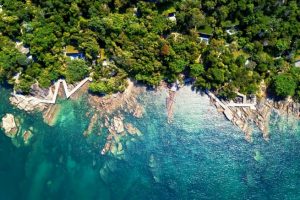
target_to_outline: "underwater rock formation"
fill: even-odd
[[[30,139],[33,137],[31,136],[33,136],[31,131],[29,130],[27,130],[23,132],[23,139],[25,144],[28,144]]]
[[[15,137],[18,131],[18,127],[16,122],[15,119],[14,115],[10,114],[6,114],[2,119],[2,127],[4,130],[6,136],[13,138]]]

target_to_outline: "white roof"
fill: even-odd
[[[250,62],[248,59],[245,61],[245,65],[248,65]]]
[[[210,43],[209,42],[209,38],[204,37],[200,37],[198,38],[202,41],[200,42],[204,42],[206,44]]]
[[[227,29],[226,32],[227,34],[232,35],[236,33],[237,32],[233,29]]]
[[[15,48],[16,47],[21,53],[26,54],[30,53],[29,52],[29,48],[27,48],[23,46],[23,42],[16,42]]]
[[[102,66],[108,66],[108,63],[105,59],[102,63]]]
[[[171,16],[167,18],[172,21],[176,21],[176,17],[175,16]]]

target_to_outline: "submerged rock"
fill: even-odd
[[[111,146],[111,141],[109,141],[111,140],[107,141],[104,147],[101,152],[101,155],[104,155],[110,150]]]
[[[14,105],[20,109],[20,110],[24,110],[28,112],[33,112],[31,111],[37,110],[41,111],[45,109],[46,107],[46,105],[42,103],[41,103],[35,99],[28,98],[24,98],[17,96],[11,96],[9,99],[12,105]]]
[[[32,132],[29,130],[25,130],[27,131],[24,131],[23,135],[23,139],[25,144],[28,144],[29,141],[32,136]]]
[[[140,130],[135,127],[130,123],[126,123],[125,126],[126,129],[128,133],[134,135],[134,134],[141,135],[141,134]]]
[[[263,158],[261,154],[258,150],[255,150],[255,154],[254,159],[258,162],[262,160]]]
[[[110,147],[110,152],[114,155],[118,154],[117,153],[117,148],[115,143],[113,143]]]
[[[117,133],[121,133],[125,131],[122,117],[115,117],[114,116],[113,121],[114,128]]]
[[[149,160],[149,166],[150,168],[154,168],[156,165],[155,159],[153,154],[151,154]]]
[[[95,113],[92,117],[88,126],[87,130],[84,131],[83,135],[87,137],[88,136],[90,135],[94,127],[95,126],[98,119],[98,115]]]
[[[118,143],[117,149],[118,153],[118,154],[123,153],[123,147],[122,143]]]
[[[133,115],[134,117],[138,118],[142,118],[143,117],[143,113],[144,111],[142,106],[138,104],[137,104],[134,110]]]
[[[57,118],[61,109],[61,106],[58,104],[54,104],[50,106],[49,107],[46,111],[43,112],[43,116],[44,122],[51,126],[54,126],[57,120]]]
[[[15,120],[14,116],[11,114],[6,114],[2,119],[2,127],[4,130],[6,136],[13,138],[15,137],[18,131],[18,128],[16,123]]]

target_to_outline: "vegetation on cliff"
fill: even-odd
[[[70,82],[74,82],[91,73],[94,81],[90,87],[91,91],[104,94],[123,91],[126,86],[126,78],[130,77],[154,87],[164,80],[171,83],[182,78],[181,73],[196,80],[193,85],[197,88],[214,90],[219,96],[230,98],[235,96],[234,90],[247,94],[253,94],[258,90],[260,82],[264,80],[270,87],[275,94],[281,97],[292,96],[296,98],[300,96],[300,71],[293,66],[293,62],[299,57],[300,5],[299,1],[259,0],[184,0],[137,1],[121,0],[78,0],[74,1],[48,0],[29,0],[25,1],[17,0],[0,0],[1,7],[0,12],[0,80],[13,84],[18,90],[28,93],[32,84],[38,81],[42,87],[47,87],[55,80],[64,77]],[[84,54],[84,60],[70,61],[68,57],[64,55],[65,49],[70,44]],[[29,47],[29,54],[16,47],[17,41],[22,42],[24,48]],[[16,84],[12,79],[18,72],[22,72],[19,80]]]

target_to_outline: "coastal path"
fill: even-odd
[[[24,95],[16,94],[15,90],[13,94],[13,95],[24,100],[28,102],[31,102],[36,105],[37,104],[41,103],[50,104],[55,104],[58,94],[59,88],[61,84],[62,83],[66,98],[68,98],[84,85],[87,81],[92,81],[92,79],[91,77],[87,77],[81,81],[70,91],[69,92],[68,87],[66,81],[63,79],[59,79],[54,85],[54,93],[50,95],[50,91],[52,93],[51,89],[49,89],[49,93],[48,96],[52,96],[52,99],[42,99],[35,97],[31,96],[29,97]]]

